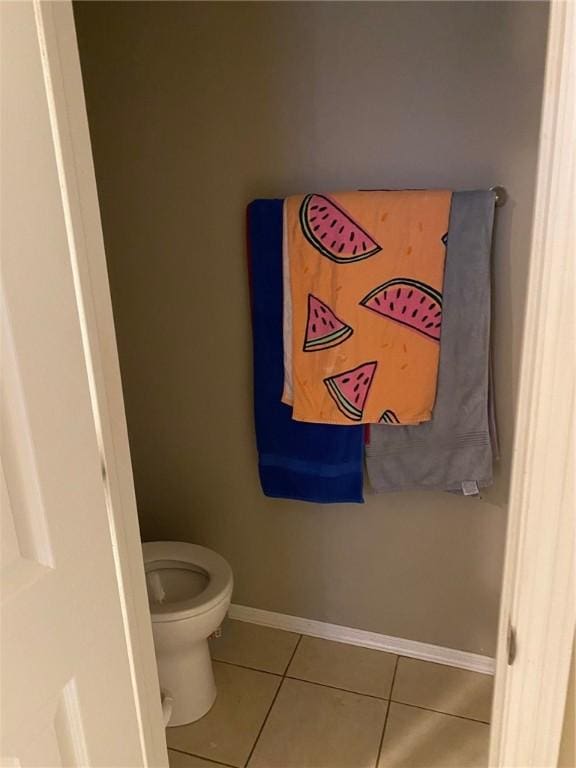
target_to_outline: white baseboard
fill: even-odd
[[[269,611],[235,604],[231,604],[228,614],[231,619],[256,624],[363,647],[376,649],[403,656],[437,663],[490,675],[494,674],[495,664],[494,659],[487,656],[381,634],[349,627]]]

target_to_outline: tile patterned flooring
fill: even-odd
[[[484,768],[487,764],[492,678],[481,674],[362,648],[226,619],[221,637],[210,641],[219,696],[211,711],[195,724],[167,729],[170,768],[357,768]]]

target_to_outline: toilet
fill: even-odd
[[[207,638],[222,624],[230,603],[233,586],[233,576],[230,566],[223,557],[205,547],[183,542],[148,542],[143,544],[143,554],[155,649],[166,725],[177,726],[196,721],[209,711],[216,697],[216,690]]]

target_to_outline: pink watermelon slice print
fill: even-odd
[[[340,320],[329,307],[313,295],[309,293],[308,300],[308,314],[306,336],[303,348],[304,352],[309,352],[327,349],[341,344],[353,334],[353,328]]]
[[[377,287],[361,300],[360,304],[377,313],[390,319],[407,326],[436,341],[440,340],[442,313],[442,296],[440,292],[423,282],[410,278],[395,278]]]
[[[363,364],[355,368],[323,380],[338,409],[346,416],[353,421],[360,421],[362,417],[364,408],[377,366],[377,362],[372,361]]]
[[[333,261],[340,263],[350,263],[365,259],[379,252],[381,248],[365,230],[350,217],[347,213],[328,197],[316,194],[310,194],[305,197],[300,208],[300,220],[303,233],[312,246]]]

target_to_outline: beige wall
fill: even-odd
[[[538,3],[118,3],[81,2],[75,8],[101,204],[143,538],[187,539],[213,547],[229,559],[236,576],[235,602],[490,655],[494,649],[506,515],[506,501],[529,242],[547,17],[546,5]],[[442,494],[405,493],[369,498],[364,506],[320,506],[264,499],[258,485],[251,408],[251,350],[244,240],[244,207],[253,198],[316,190],[378,186],[484,187],[504,183],[511,201],[499,212],[495,252],[495,331],[497,398],[503,457],[497,483],[480,502]]]

